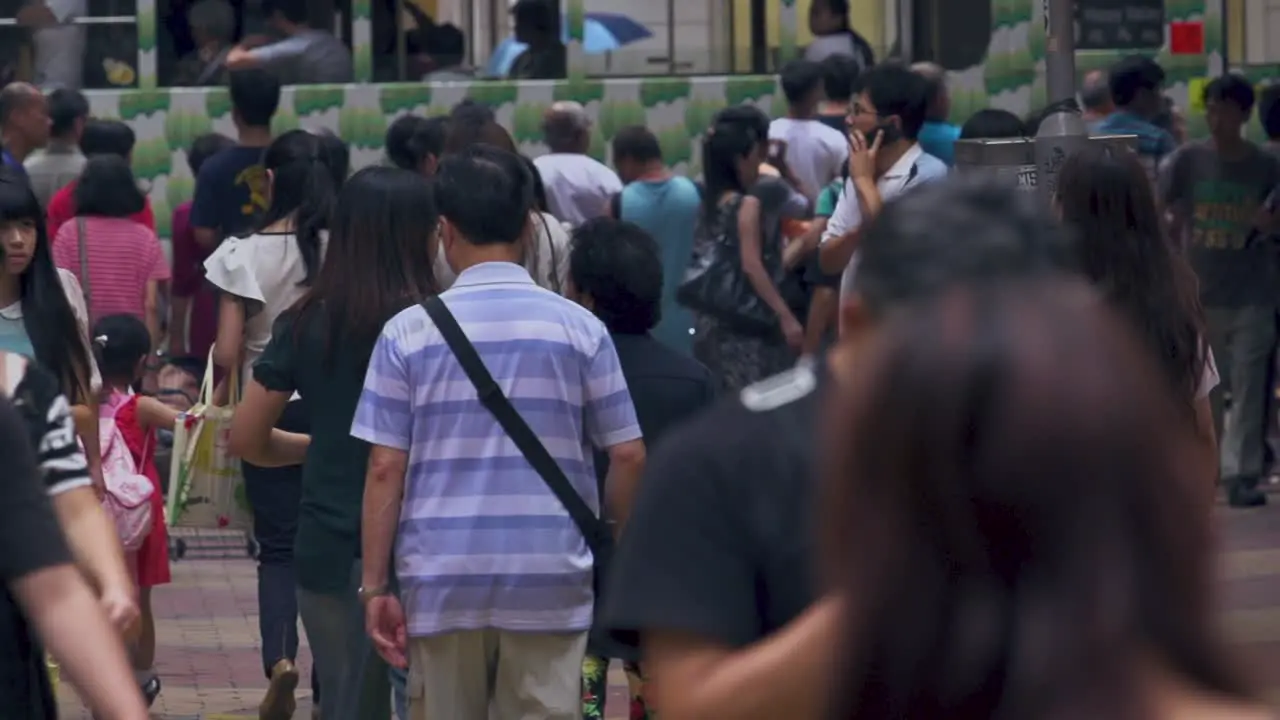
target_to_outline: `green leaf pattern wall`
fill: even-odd
[[[562,82],[498,82],[294,87],[286,89],[273,128],[278,132],[298,127],[333,129],[351,144],[353,169],[382,161],[382,140],[388,124],[401,113],[440,114],[467,97],[489,104],[526,154],[535,155],[545,151],[539,140],[542,112],[553,102],[570,98],[584,104],[596,120],[590,153],[607,161],[609,139],[622,127],[644,123],[657,134],[667,160],[679,170],[697,176],[700,138],[714,112],[728,105],[751,101],[775,116],[785,109],[774,77],[732,76],[728,77],[663,77],[608,79],[573,78]],[[171,209],[190,198],[194,185],[184,152],[194,138],[209,131],[235,136],[229,99],[223,89],[145,89],[89,93],[95,116],[120,118],[133,126],[138,138],[133,167],[149,190],[161,237],[168,237]],[[1036,0],[993,0],[993,29],[985,63],[951,74],[954,120],[960,122],[982,107],[1002,107],[1022,116],[1045,103],[1042,4]],[[1186,108],[1188,80],[1218,72],[1222,63],[1221,0],[1166,0],[1169,20],[1204,20],[1207,53],[1203,56],[1172,56],[1162,50],[1157,56],[1168,72],[1173,98]],[[368,58],[370,0],[357,0],[355,40],[362,48],[356,55]],[[1077,62],[1081,73],[1113,63],[1120,53],[1081,52]],[[1203,117],[1190,117],[1192,133],[1204,133]],[[142,33],[153,44],[153,33]]]

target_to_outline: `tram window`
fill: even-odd
[[[52,0],[3,0],[0,4],[0,81],[22,80],[46,86],[65,86],[95,89],[136,87],[138,47],[136,24],[137,0],[90,0],[81,4]]]
[[[704,74],[725,74],[733,72],[735,37],[741,40],[736,45],[749,46],[751,41],[751,2],[739,0],[652,0],[640,3],[623,0],[584,0],[586,30],[585,55],[586,71],[589,75],[607,77]]]
[[[351,0],[159,0],[157,67],[160,84],[167,86],[220,86],[225,84],[228,70],[238,67],[265,67],[277,73],[285,84],[339,83],[351,82],[355,79],[351,42]]]
[[[935,62],[947,70],[960,71],[982,64],[991,41],[992,0],[916,0],[913,14],[914,59]]]
[[[491,79],[561,79],[567,76],[567,54],[564,39],[565,22],[561,0],[493,0],[468,2],[464,0],[373,0],[373,33],[374,77],[375,81],[467,81]]]

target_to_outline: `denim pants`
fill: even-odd
[[[1222,380],[1211,396],[1215,430],[1219,439],[1221,476],[1225,479],[1236,477],[1259,479],[1264,471],[1267,402],[1269,393],[1270,361],[1276,340],[1275,307],[1267,305],[1235,308],[1219,307],[1206,308],[1208,339]],[[1229,389],[1232,399],[1230,410],[1224,412],[1224,392]]]
[[[358,560],[353,566],[348,586],[338,593],[322,593],[298,588],[298,608],[306,633],[320,683],[325,689],[324,702],[320,705],[321,720],[347,720],[351,718],[387,718],[391,712],[389,679],[385,662],[377,655],[365,630],[364,609],[358,598],[358,589],[361,578],[361,565]]]
[[[258,467],[242,462],[246,496],[253,513],[253,535],[259,547],[258,566],[258,596],[260,633],[262,639],[261,658],[265,675],[270,676],[272,667],[282,659],[296,660],[299,641],[297,623],[298,617],[295,570],[293,563],[293,548],[301,495],[301,466],[270,468]],[[306,416],[300,402],[290,402],[276,427],[293,432],[307,432]]]

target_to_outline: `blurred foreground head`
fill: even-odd
[[[944,182],[925,184],[887,203],[879,216],[869,225],[860,243],[852,291],[845,293],[840,319],[842,337],[856,340],[890,312],[958,286],[990,280],[1047,277],[1074,270],[1074,253],[1066,234],[1031,194],[995,184],[951,178]]]
[[[847,619],[832,718],[923,720],[927,718],[1136,718],[1161,715],[1148,705],[1153,678],[1232,701],[1247,697],[1238,673],[1225,661],[1211,597],[1213,545],[1197,466],[1186,457],[1197,441],[1140,341],[1082,279],[1053,278],[976,283],[941,293],[892,314],[861,356],[851,382],[840,388],[827,422],[823,543],[827,573],[858,610]]]

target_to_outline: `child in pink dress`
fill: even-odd
[[[151,588],[171,582],[162,485],[155,461],[157,429],[173,429],[179,413],[155,398],[135,394],[133,388],[141,379],[152,356],[150,334],[142,321],[133,315],[119,314],[103,317],[93,325],[93,344],[103,381],[100,402],[100,417],[114,419],[140,473],[151,479],[154,489],[151,499],[153,529],[132,558],[139,592],[140,632],[131,649],[136,676],[149,704],[160,693],[161,683],[153,668],[156,644],[154,615],[151,604]]]

